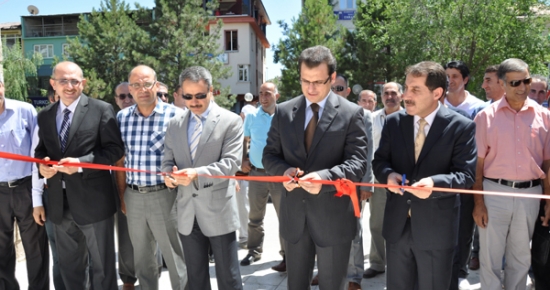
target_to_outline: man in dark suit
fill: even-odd
[[[67,289],[86,289],[88,277],[86,269],[89,260],[93,261],[92,286],[95,290],[117,288],[114,242],[114,214],[117,210],[116,193],[110,171],[86,169],[63,164],[85,162],[101,164],[113,164],[123,156],[124,150],[114,111],[110,104],[88,97],[81,92],[86,82],[79,66],[72,62],[64,61],[54,67],[50,83],[60,97],[60,101],[48,106],[38,114],[39,142],[35,150],[35,157],[47,160],[59,160],[59,165],[51,166],[39,165],[40,174],[47,179],[49,212],[48,216],[54,224],[61,274]]]
[[[431,187],[438,187],[462,189],[471,187],[474,181],[476,158],[475,135],[475,124],[470,120],[440,105],[439,100],[447,86],[445,71],[441,65],[433,62],[422,62],[407,68],[405,90],[403,97],[406,110],[390,115],[383,129],[379,147],[373,161],[374,173],[378,181],[392,185],[401,185],[404,177],[404,183],[419,188],[402,191],[398,188],[389,188],[383,227],[383,235],[386,240],[387,254],[387,290],[415,289],[432,290],[448,289],[450,283],[454,248],[457,242],[459,199],[457,194],[432,191]]]
[[[360,181],[368,167],[367,160],[367,140],[363,120],[363,109],[331,92],[331,86],[336,76],[336,61],[328,48],[321,46],[315,46],[302,51],[299,59],[300,79],[303,94],[278,106],[274,116],[263,155],[263,165],[271,175],[302,176],[299,182],[287,182],[283,184],[286,190],[281,198],[280,223],[280,233],[285,240],[289,289],[309,289],[316,255],[319,272],[319,285],[321,289],[342,289],[344,286],[352,241],[355,236],[357,219],[354,215],[350,197],[335,197],[335,186],[311,182],[315,180],[335,180],[346,178],[355,182]]]

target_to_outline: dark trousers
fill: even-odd
[[[44,226],[46,231],[50,246],[52,257],[53,266],[52,267],[52,275],[54,287],[57,290],[65,290],[66,288],[63,281],[60,270],[58,257],[56,245],[55,235],[53,227],[53,223],[51,221],[48,216],[48,190],[44,188],[43,195],[43,205],[45,209],[46,215],[46,221]]]
[[[411,290],[415,289],[428,290],[439,290],[448,288],[450,284],[452,268],[454,248],[438,250],[429,250],[419,249],[418,245],[415,245],[412,236],[410,220],[408,220],[402,235],[400,239],[395,243],[387,243],[386,246],[387,251],[386,255],[387,261],[387,276],[386,278],[388,290]]]
[[[102,221],[86,225],[78,225],[74,220],[69,208],[64,208],[63,219],[60,224],[54,224],[54,229],[61,272],[65,286],[69,289],[88,289],[90,276],[92,280],[91,282],[93,290],[107,290],[118,289],[115,262],[114,227],[114,217],[108,218]],[[90,273],[87,269],[90,261]]]
[[[535,282],[535,290],[546,290],[550,289],[550,238],[549,227],[544,227],[539,219],[536,220],[532,243],[532,247],[531,251],[532,257],[532,266]],[[539,216],[544,216],[544,208],[545,200],[542,200]]]
[[[180,234],[181,240],[187,265],[188,282],[189,290],[211,290],[209,271],[209,258],[208,253],[210,246],[214,255],[216,275],[219,290],[230,290],[234,289],[239,290],[243,289],[237,253],[238,249],[238,245],[235,232],[213,237],[204,236],[195,218],[194,226],[189,236]]]
[[[461,202],[459,218],[458,239],[453,259],[453,264],[451,284],[450,285],[449,290],[458,290],[459,278],[467,278],[468,274],[468,264],[472,247],[473,237],[475,226],[475,222],[473,218],[473,211],[474,205],[473,195],[465,194],[461,194],[460,197]]]
[[[297,290],[310,289],[316,254],[317,256],[317,263],[319,278],[319,289],[343,289],[346,281],[347,267],[349,260],[352,240],[347,243],[326,247],[321,247],[315,244],[312,239],[306,224],[302,237],[295,243],[291,243],[285,240],[286,261],[288,277],[288,290]]]
[[[31,180],[29,176],[27,180],[18,186],[12,188],[6,187],[0,187],[0,289],[6,290],[19,289],[18,283],[15,277],[16,256],[14,242],[14,222],[15,220],[18,224],[26,257],[29,289],[38,290],[49,289],[49,255],[47,237],[44,227],[40,226],[34,221],[31,188]]]

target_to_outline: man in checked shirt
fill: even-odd
[[[125,192],[121,201],[121,210],[126,213],[131,241],[134,249],[135,273],[142,289],[158,289],[158,279],[159,275],[155,255],[157,242],[164,257],[169,273],[172,289],[185,289],[187,282],[187,272],[183,254],[183,250],[178,237],[176,209],[174,205],[177,195],[177,191],[169,191],[164,183],[163,177],[159,175],[131,172],[126,173],[118,171],[116,175],[119,192]],[[120,111],[117,116],[125,149],[124,167],[153,171],[160,171],[161,162],[164,154],[164,134],[169,120],[181,109],[161,101],[157,97],[158,84],[155,71],[147,66],[140,65],[131,70],[129,77],[129,89],[137,105]]]

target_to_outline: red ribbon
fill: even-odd
[[[418,190],[418,187],[382,184],[360,183],[354,183],[347,179],[340,179],[335,181],[325,180],[308,180],[308,182],[326,185],[332,185],[336,187],[337,192],[335,196],[340,197],[345,196],[349,196],[352,202],[354,209],[354,213],[356,217],[360,217],[359,202],[356,191],[356,186],[385,188],[414,189]],[[434,187],[427,189],[433,191],[464,194],[477,194],[499,196],[528,198],[545,199],[550,199],[550,195],[500,192],[472,190]],[[79,167],[88,169],[105,170],[119,171],[143,173],[159,175],[165,175],[168,173],[114,166],[91,163],[62,163],[63,166]],[[208,178],[231,179],[264,182],[280,182],[299,181],[299,179],[286,176],[223,176],[201,175]],[[48,165],[60,165],[58,161],[47,161],[31,157],[5,152],[0,152],[0,158],[9,159],[18,161],[31,162]]]

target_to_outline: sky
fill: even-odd
[[[26,8],[30,5],[36,6],[39,10],[39,15],[75,13],[89,12],[94,8],[99,8],[102,0],[89,0],[85,1],[65,0],[0,0],[0,23],[7,22],[20,22],[20,16],[25,15],[30,15]],[[282,20],[290,24],[292,18],[296,18],[300,12],[301,4],[301,0],[262,0],[272,24],[267,27],[267,39],[271,45],[276,44],[282,36],[282,31],[276,21]],[[281,75],[281,64],[273,64],[273,52],[270,48],[266,50],[266,60],[267,66],[266,79],[271,79],[277,76]],[[137,1],[131,0],[126,3],[138,3],[142,6],[150,8],[154,6],[154,0],[141,0]]]

